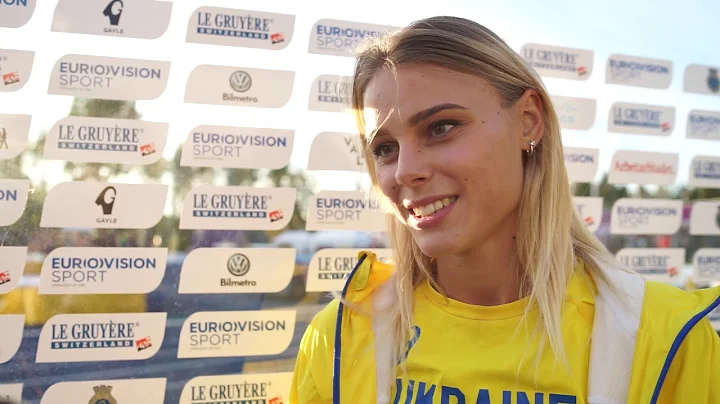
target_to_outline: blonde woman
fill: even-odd
[[[359,51],[353,81],[353,101],[373,183],[388,207],[394,264],[381,263],[373,253],[362,254],[341,295],[313,319],[301,343],[294,375],[290,403],[302,404],[421,403],[425,404],[720,403],[720,347],[718,335],[705,316],[720,303],[720,289],[709,289],[688,293],[669,285],[646,281],[619,266],[575,212],[565,166],[559,124],[550,99],[540,80],[498,36],[473,21],[451,17],[435,17],[416,22],[393,35],[372,41]]]

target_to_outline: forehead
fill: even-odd
[[[447,68],[427,65],[407,65],[398,67],[395,71],[386,68],[376,73],[366,89],[364,96],[364,114],[369,126],[376,126],[372,123],[398,119],[402,122],[415,113],[430,108],[439,104],[458,104],[470,109],[494,102],[499,103],[499,98],[488,82],[479,77],[455,71]]]

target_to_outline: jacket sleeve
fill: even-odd
[[[336,312],[337,302],[332,302],[315,316],[305,331],[300,343],[291,384],[290,404],[327,404],[332,403],[332,361],[334,342],[334,312]]]
[[[683,403],[720,403],[720,338],[706,316],[688,333],[672,363],[659,397],[658,404]]]

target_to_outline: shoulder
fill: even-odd
[[[646,281],[646,288],[642,319],[643,328],[651,332],[668,332],[668,330],[679,330],[695,318],[695,323],[702,321],[720,302],[720,288],[713,288],[698,290],[691,292],[686,291],[672,285],[653,281]]]

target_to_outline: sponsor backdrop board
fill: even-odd
[[[393,263],[384,202],[371,191],[368,170],[376,159],[359,136],[351,107],[353,56],[367,38],[384,36],[426,15],[457,15],[476,20],[496,32],[545,85],[558,121],[568,182],[573,186],[572,204],[583,225],[605,244],[621,265],[651,280],[691,290],[720,284],[720,62],[707,55],[713,44],[707,34],[720,7],[713,3],[668,6],[665,14],[604,30],[593,29],[594,19],[582,2],[517,14],[520,1],[501,2],[490,8],[469,4],[368,0],[360,5],[324,0],[311,4],[290,1],[70,0],[0,0],[0,355],[0,399],[37,403],[288,404],[293,370],[303,334],[315,315],[343,289],[363,250],[374,252],[381,261]],[[719,308],[706,316],[720,330]],[[681,48],[650,45],[684,43]]]

